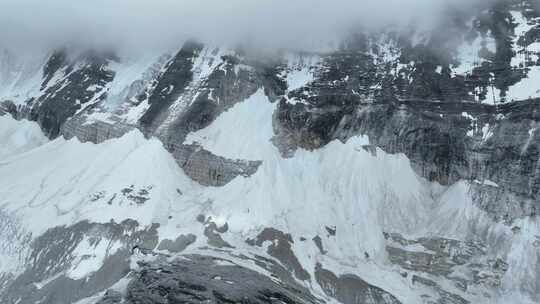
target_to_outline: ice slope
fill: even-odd
[[[0,163],[36,148],[49,141],[36,123],[24,120],[18,121],[8,115],[0,116]],[[5,213],[0,203],[0,278],[5,273],[14,273],[22,269],[22,259],[26,240],[25,233],[17,219],[12,219]],[[6,182],[13,174],[4,173],[0,178],[0,184],[8,184]]]
[[[0,161],[0,205],[5,212],[12,213],[23,222],[25,227],[34,235],[39,235],[49,228],[60,225],[68,225],[84,220],[101,223],[105,223],[111,220],[118,222],[128,219],[137,220],[142,226],[161,222],[170,205],[178,199],[177,189],[188,186],[196,187],[183,173],[172,157],[157,140],[147,140],[136,130],[121,138],[109,141],[99,145],[79,143],[76,139],[67,141],[61,138],[43,145],[24,154]],[[136,192],[142,199],[133,196]]]
[[[525,294],[535,294],[539,283],[540,256],[537,251],[540,244],[540,220],[533,218],[528,218],[517,220],[510,226],[500,222],[493,222],[486,213],[475,206],[469,194],[469,185],[464,180],[453,185],[439,195],[440,206],[434,213],[427,228],[437,235],[445,235],[449,238],[464,240],[470,239],[475,240],[481,240],[487,243],[490,257],[500,257],[507,261],[508,269],[503,277],[499,297],[493,303],[537,303]],[[521,228],[519,232],[511,231],[517,227]]]
[[[234,159],[262,160],[263,164],[257,173],[249,179],[239,178],[223,188],[211,189],[207,192],[215,192],[214,206],[230,223],[231,229],[248,232],[251,227],[273,226],[300,233],[324,233],[324,227],[337,225],[343,236],[363,235],[364,240],[343,240],[348,243],[360,246],[345,254],[352,256],[363,256],[364,250],[373,254],[380,253],[382,234],[373,233],[373,228],[386,226],[413,227],[415,221],[423,215],[430,206],[425,203],[430,201],[424,182],[417,178],[405,157],[401,155],[391,156],[380,151],[375,157],[362,148],[370,142],[366,137],[356,137],[346,143],[334,142],[318,151],[299,150],[293,158],[284,159],[273,144],[272,114],[276,105],[269,102],[261,90],[254,95],[222,115],[209,127],[188,136],[185,143],[197,142],[215,154]],[[393,217],[392,221],[378,215],[392,210],[407,216]]]
[[[373,284],[391,292],[406,303],[417,303],[407,280],[403,280],[389,267],[385,255],[383,232],[398,232],[409,237],[442,237],[461,240],[481,240],[489,246],[491,257],[509,257],[509,269],[503,279],[502,291],[506,299],[513,296],[521,298],[524,303],[528,300],[519,290],[535,291],[534,283],[526,283],[537,279],[538,255],[531,251],[540,233],[540,225],[531,219],[517,224],[526,228],[517,238],[509,226],[493,222],[486,213],[476,207],[470,196],[468,182],[463,181],[449,187],[444,187],[421,180],[411,169],[408,159],[402,155],[390,155],[379,149],[374,156],[362,148],[370,142],[367,137],[355,137],[344,143],[336,141],[317,151],[298,150],[292,158],[284,159],[271,141],[273,137],[272,114],[276,105],[269,102],[263,92],[259,92],[220,116],[211,126],[187,136],[186,143],[197,142],[215,154],[234,159],[262,160],[263,164],[252,178],[239,178],[222,188],[210,189],[206,191],[212,203],[207,212],[221,223],[228,223],[231,232],[244,236],[251,236],[264,227],[273,227],[290,233],[297,238],[303,236],[309,239],[317,235],[327,236],[325,227],[336,227],[336,237],[323,237],[323,244],[329,255],[322,255],[312,243],[295,242],[293,248],[304,268],[311,273],[315,264],[321,262],[339,273],[356,273]]]
[[[252,236],[265,227],[273,227],[290,233],[297,239],[303,237],[310,239],[318,235],[323,237],[324,248],[331,254],[325,256],[311,243],[296,242],[293,246],[304,268],[312,274],[317,261],[335,265],[337,272],[359,272],[373,284],[383,286],[386,290],[412,302],[411,295],[405,292],[407,283],[400,280],[397,273],[387,273],[380,266],[386,264],[383,231],[399,229],[404,232],[413,232],[429,215],[433,202],[430,195],[430,186],[416,176],[406,158],[401,155],[392,156],[380,151],[374,156],[362,148],[370,142],[366,137],[353,138],[346,143],[334,142],[317,151],[299,150],[291,159],[284,159],[271,141],[273,136],[272,115],[276,105],[269,102],[263,92],[259,91],[249,99],[221,115],[211,126],[188,136],[186,143],[197,142],[215,154],[234,159],[262,160],[263,164],[252,178],[238,178],[224,187],[206,190],[213,203],[208,215],[228,223],[230,231],[239,235]],[[327,237],[326,227],[336,227],[336,237]],[[392,286],[385,286],[388,280],[393,282]]]

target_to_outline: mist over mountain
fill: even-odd
[[[75,2],[67,0],[40,1],[36,0],[2,0],[0,16],[0,37],[4,46],[25,49],[51,48],[68,45],[80,45],[91,48],[140,49],[163,47],[175,47],[182,41],[193,38],[217,44],[251,43],[262,48],[319,48],[343,38],[351,32],[367,29],[374,30],[391,26],[406,26],[412,23],[425,27],[432,27],[448,17],[449,12],[456,10],[466,12],[479,7],[487,7],[491,0],[382,0],[338,0],[334,1],[312,0],[263,0],[259,1],[243,0],[220,1],[216,0],[159,0],[150,2],[142,0],[100,0],[89,2]]]

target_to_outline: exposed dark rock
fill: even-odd
[[[471,303],[459,295],[452,293],[448,292],[441,288],[437,283],[433,281],[419,276],[413,275],[412,279],[412,283],[418,285],[418,284],[434,289],[439,295],[439,296],[434,303],[447,304],[467,304]]]
[[[325,251],[323,246],[322,239],[317,235],[312,239],[315,244],[319,250],[321,254],[325,254],[328,252],[326,251]]]
[[[146,303],[150,304],[157,303],[251,303],[255,304],[270,303],[285,303],[289,304],[312,303],[318,303],[313,296],[302,291],[285,285],[281,285],[255,271],[232,264],[228,265],[219,259],[194,255],[190,255],[183,259],[176,260],[170,263],[143,264],[142,269],[134,280],[129,284],[125,303]]]
[[[336,228],[335,226],[331,227],[325,226],[326,231],[328,232],[329,236],[335,236],[336,234]]]
[[[274,257],[286,266],[288,270],[294,272],[295,277],[301,280],[310,280],[310,275],[301,265],[291,248],[291,243],[294,243],[291,235],[282,232],[273,228],[265,228],[257,237],[256,239],[249,239],[246,241],[249,245],[254,246],[262,247],[263,243],[267,241],[273,242],[268,247],[268,254]]]
[[[143,204],[150,199],[150,192],[153,187],[154,186],[148,186],[144,188],[138,189],[137,190],[133,184],[129,188],[125,188],[121,190],[121,193],[127,200],[139,205]]]
[[[454,267],[467,264],[472,263],[474,258],[485,255],[487,249],[482,244],[470,241],[466,242],[441,238],[422,238],[418,240],[407,240],[397,234],[391,234],[386,236],[393,242],[402,246],[401,248],[391,244],[387,245],[387,250],[390,261],[403,267],[404,269],[425,272],[433,275],[446,276],[452,274]],[[423,252],[416,250],[406,250],[407,246],[413,246],[416,245],[425,248]]]
[[[187,234],[189,235],[181,235],[174,240],[174,241],[167,239],[161,241],[158,247],[158,250],[167,250],[174,253],[178,253],[184,251],[189,245],[193,244],[196,240],[196,236],[192,234]]]
[[[204,214],[199,214],[196,219],[197,221],[201,223],[205,223],[206,217]]]
[[[181,145],[179,146],[171,145],[166,146],[173,156],[189,177],[203,185],[210,186],[222,186],[227,184],[235,178],[239,176],[248,177],[254,174],[262,162],[260,161],[232,160],[217,156],[197,145]]]
[[[55,71],[62,74],[61,80],[47,87],[41,96],[35,100],[31,108],[30,118],[38,122],[46,134],[51,138],[57,137],[63,124],[78,111],[87,105],[90,101],[94,100],[98,101],[106,97],[106,90],[104,90],[106,84],[112,81],[114,77],[114,73],[108,69],[108,61],[110,57],[100,54],[89,52],[83,55],[61,71]],[[51,66],[46,66],[46,74],[48,68],[52,69],[58,65],[54,63],[58,58],[53,56],[50,62]]]
[[[66,50],[56,50],[51,56],[43,68],[43,81],[41,86],[41,90],[45,90],[47,86],[56,73],[60,71],[62,67],[63,68],[69,69],[68,55]]]
[[[115,123],[100,121],[101,120],[89,122],[87,119],[86,115],[78,115],[66,121],[62,126],[60,132],[66,139],[71,139],[75,137],[82,142],[90,142],[98,144],[110,139],[119,138],[136,128],[136,126],[127,124],[120,121]]]
[[[107,290],[107,292],[105,294],[96,304],[120,304],[122,301],[122,294],[116,291],[112,290]]]
[[[157,80],[156,85],[148,99],[150,107],[140,120],[141,125],[151,134],[157,128],[164,118],[163,116],[168,108],[175,100],[179,98],[193,77],[192,68],[194,59],[202,49],[203,45],[197,42],[189,41],[182,48],[168,64],[164,73]]]
[[[15,104],[13,102],[9,101],[2,101],[4,102],[0,102],[0,116],[7,115],[5,114],[10,114],[15,118],[17,118],[17,108]]]
[[[399,304],[400,302],[392,295],[380,288],[371,285],[354,275],[343,275],[338,277],[330,271],[323,268],[319,263],[316,268],[315,276],[316,280],[323,290],[328,296],[332,297],[345,304]]]
[[[208,244],[214,247],[221,248],[234,248],[229,244],[225,241],[222,238],[220,234],[225,232],[221,232],[220,230],[214,222],[210,222],[205,228],[204,231],[204,235],[207,237],[208,241],[207,239]]]
[[[502,259],[490,259],[487,255],[487,248],[480,243],[470,241],[466,242],[441,238],[421,238],[417,240],[408,240],[397,234],[384,234],[389,241],[386,248],[390,261],[404,269],[418,274],[413,276],[413,283],[418,282],[433,289],[440,297],[437,303],[469,303],[455,292],[460,291],[465,292],[476,286],[480,286],[482,290],[500,287],[502,283],[502,279],[509,266]],[[444,278],[450,283],[444,287],[432,280],[423,277]],[[449,290],[449,286],[453,286],[454,290]]]

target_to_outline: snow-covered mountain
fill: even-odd
[[[16,54],[7,50],[0,53],[0,298],[2,303],[84,304],[127,303],[536,303],[540,301],[540,110],[540,9],[533,0],[507,1],[465,12],[454,12],[430,30],[411,27],[354,34],[334,48],[318,52],[285,50],[264,52],[245,46],[216,46],[191,39],[180,48],[127,56],[108,52],[67,48],[40,55]]]

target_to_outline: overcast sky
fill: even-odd
[[[0,0],[0,43],[14,47],[34,48],[71,43],[85,43],[95,46],[111,46],[129,48],[146,48],[168,46],[189,37],[198,37],[204,40],[212,40],[217,43],[228,42],[232,43],[249,39],[265,46],[302,46],[312,42],[325,41],[354,27],[367,25],[377,27],[393,23],[405,23],[413,19],[420,23],[430,24],[442,16],[448,5],[463,6],[479,0]]]

